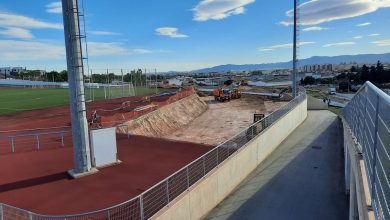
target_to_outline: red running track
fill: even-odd
[[[87,212],[105,208],[118,204],[138,195],[210,150],[213,147],[184,142],[175,142],[167,140],[137,136],[132,136],[128,140],[126,135],[119,135],[118,140],[118,157],[123,162],[119,165],[102,169],[97,174],[79,179],[70,179],[66,173],[73,166],[72,149],[69,147],[19,153],[0,155],[0,202],[41,214],[55,215],[74,214]]]

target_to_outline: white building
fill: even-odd
[[[169,85],[182,86],[183,84],[183,79],[175,78],[173,79],[169,79],[168,82]]]
[[[18,74],[26,71],[26,68],[20,67],[2,67],[4,68],[0,68],[0,74],[4,75],[5,74],[9,75],[14,74]]]

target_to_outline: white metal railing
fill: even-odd
[[[342,110],[342,115],[351,129],[353,135],[358,143],[359,150],[362,154],[364,159],[373,209],[377,219],[390,219],[390,143],[390,97],[371,83],[367,82],[357,93],[347,106]]]
[[[92,212],[82,214],[62,216],[56,216],[42,215],[34,213],[18,208],[4,204],[0,204],[0,220],[49,220],[53,219],[70,220],[103,219],[116,220],[139,219],[143,220],[148,219],[165,207],[173,200],[203,178],[212,170],[218,167],[218,165],[229,159],[233,155],[240,149],[270,126],[280,119],[296,107],[306,99],[306,93],[302,88],[300,94],[294,99],[284,106],[269,115],[260,121],[256,122],[246,129],[208,152],[202,156],[155,185],[138,196],[120,204],[104,209]]]
[[[36,129],[19,130],[5,131],[0,131],[0,155],[3,155],[9,153],[24,152],[29,151],[40,150],[64,147],[71,147],[71,134],[70,127],[52,127],[54,128]]]

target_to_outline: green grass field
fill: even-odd
[[[0,89],[0,115],[5,115],[12,114],[18,112],[36,109],[40,109],[59,106],[67,105],[69,102],[68,89],[50,88],[8,88],[6,89]],[[108,92],[107,88],[106,91],[102,88],[98,89],[94,89],[92,93],[90,89],[86,89],[86,100],[90,100],[94,95],[94,99],[97,100],[105,99],[105,95],[107,98],[117,98],[122,97],[122,88],[110,88],[110,96],[108,97]],[[155,89],[137,87],[134,94],[139,95],[151,94],[155,93]],[[158,92],[169,91],[166,89],[157,89]],[[125,91],[125,95],[129,94],[129,91]]]

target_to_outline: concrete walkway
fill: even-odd
[[[335,115],[328,111],[309,111],[308,117],[279,147],[276,151],[261,164],[220,204],[206,216],[206,219],[241,219],[282,220],[286,219],[309,220],[327,220],[348,219],[348,198],[344,193],[342,131],[341,123]]]

